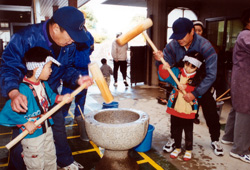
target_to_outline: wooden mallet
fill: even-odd
[[[151,27],[153,24],[152,20],[149,18],[148,18],[130,30],[126,33],[121,35],[121,36],[116,39],[116,42],[121,46],[122,46],[127,43],[138,35],[142,33],[144,31]]]
[[[101,94],[106,104],[111,103],[114,99],[112,95],[105,79],[97,63],[92,63],[88,65],[90,71],[92,75],[92,76],[101,92]]]
[[[127,43],[132,39],[136,37],[138,35],[142,33],[147,41],[156,53],[158,50],[147,34],[148,33],[144,32],[146,29],[150,28],[153,24],[152,20],[149,18],[145,19],[143,22],[139,24],[135,27],[126,33],[117,38],[116,41],[121,46]],[[173,78],[177,85],[181,85],[180,84],[178,80],[169,67],[168,70],[170,74]],[[161,59],[162,63],[165,65],[167,64],[165,60],[162,57]],[[185,91],[184,94],[186,94]]]
[[[65,104],[66,104],[66,100],[64,100],[62,101],[50,110],[43,116],[37,121],[35,123],[36,126],[40,125],[43,122],[58,110]],[[26,130],[24,131],[11,141],[5,146],[8,149],[12,148],[13,146],[21,140],[27,135],[28,135],[28,131]],[[82,84],[84,85],[79,86],[76,90],[71,93],[71,97],[74,97],[86,87],[86,83]]]

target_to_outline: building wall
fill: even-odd
[[[150,17],[151,18],[153,22],[153,27],[148,30],[150,38],[151,38],[155,45],[159,50],[162,50],[164,48],[166,40],[166,34],[167,20],[166,5],[166,1],[162,0],[147,0],[148,12],[148,17]],[[148,80],[150,85],[158,85],[157,69],[155,65],[155,61],[153,58],[152,51],[151,47],[149,48],[148,49],[148,61],[149,65],[148,74]]]

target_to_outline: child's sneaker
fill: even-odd
[[[243,161],[249,163],[250,163],[250,155],[244,155],[236,154],[232,152],[230,152],[230,156],[235,157],[233,158],[238,158]]]
[[[224,154],[223,149],[220,143],[221,142],[215,141],[211,143],[211,147],[213,150],[215,154],[215,155],[219,156],[223,156]]]
[[[172,153],[171,151],[170,157],[173,159],[177,158],[180,153],[181,153],[181,148],[176,148]]]
[[[175,148],[175,143],[174,139],[170,138],[166,144],[166,145],[163,146],[163,151],[165,151],[169,153],[173,151]]]
[[[74,161],[73,163],[65,167],[59,168],[61,167],[57,167],[58,169],[59,170],[81,170],[85,168],[80,164],[78,162]]]
[[[192,153],[190,149],[189,151],[187,150],[184,155],[183,158],[184,161],[189,161],[192,157]]]

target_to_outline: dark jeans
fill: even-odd
[[[62,109],[58,109],[60,110],[55,113],[54,113],[52,117],[54,122],[54,124],[52,127],[54,140],[55,140],[56,151],[57,159],[57,163],[60,167],[64,167],[70,165],[74,161],[71,150],[68,144],[67,139],[66,131],[64,123],[64,118],[62,113]],[[13,166],[18,170],[22,170],[26,169],[23,160],[21,156],[22,150],[22,146],[20,142],[19,141],[10,151],[10,166],[13,167]],[[19,133],[18,129],[14,127],[12,138],[16,137]]]
[[[122,74],[123,78],[123,80],[126,80],[127,72],[126,74],[127,70],[127,61],[117,61],[119,62],[113,61],[114,63],[114,68],[113,72],[114,70],[114,76],[113,74],[114,78],[114,81],[117,82],[118,74],[118,70],[120,66],[120,70]]]
[[[188,150],[192,150],[193,144],[193,119],[185,119],[174,116],[171,115],[171,134],[175,141],[175,144],[176,148],[181,148],[182,134],[184,129],[185,135],[185,149]]]
[[[77,116],[81,115],[81,111],[80,113],[78,105],[80,106],[82,112],[84,113],[84,107],[86,99],[87,91],[87,89],[85,89],[79,93],[75,96],[75,110],[74,114],[76,118]],[[65,104],[62,108],[63,112],[63,116],[66,117],[68,115],[68,111],[71,104],[70,102],[69,104]],[[74,90],[71,89],[66,87],[63,87],[62,92],[61,94],[63,95],[67,93],[72,93]]]
[[[219,116],[217,112],[216,103],[216,102],[213,97],[213,93],[212,95],[211,90],[210,88],[201,98],[198,98],[198,103],[202,108],[203,113],[206,123],[208,127],[212,143],[214,141],[219,141],[220,133],[220,129]]]

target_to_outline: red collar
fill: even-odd
[[[40,81],[36,82],[33,82],[27,79],[26,75],[23,80],[24,81],[25,81],[33,85],[40,85]]]

